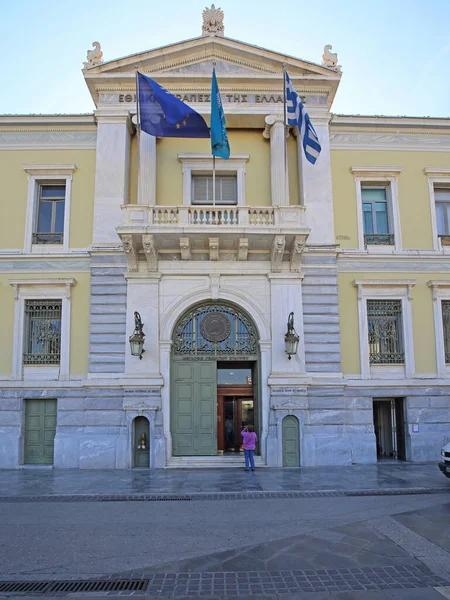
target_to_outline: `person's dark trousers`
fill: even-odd
[[[248,470],[250,466],[252,470],[255,470],[254,457],[254,450],[248,450],[244,449],[245,465],[245,469]]]

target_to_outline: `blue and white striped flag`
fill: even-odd
[[[287,123],[291,126],[298,126],[306,158],[311,164],[315,164],[321,150],[321,148],[317,134],[312,124],[304,106],[299,97],[286,71],[285,73],[286,100],[287,110]]]

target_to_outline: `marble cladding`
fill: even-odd
[[[441,447],[450,441],[450,389],[443,387],[410,388],[393,387],[383,391],[375,387],[349,387],[345,385],[311,385],[299,388],[281,388],[271,396],[271,423],[276,425],[266,443],[269,454],[265,457],[269,466],[281,466],[281,426],[284,416],[293,415],[299,420],[301,466],[345,465],[355,463],[376,463],[376,443],[373,422],[373,398],[405,398],[405,430],[407,459],[416,462],[439,461]],[[151,421],[151,440],[152,464],[157,467],[165,466],[163,414],[159,389],[124,388],[120,387],[101,388],[89,387],[54,389],[0,389],[0,468],[18,468],[23,462],[24,428],[24,401],[28,398],[56,398],[58,411],[54,463],[55,468],[106,469],[122,469],[130,467],[132,422],[137,414],[152,412]]]
[[[125,259],[122,254],[114,256],[96,256],[92,257],[91,273],[90,322],[89,353],[89,372],[98,374],[103,373],[123,373],[125,368],[126,334],[126,320],[127,288],[124,274],[126,270]]]

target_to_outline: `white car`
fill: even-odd
[[[450,443],[448,443],[442,448],[441,452],[442,462],[439,463],[439,467],[445,476],[450,478]]]

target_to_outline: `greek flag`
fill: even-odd
[[[315,164],[321,150],[321,148],[317,134],[312,124],[304,106],[299,97],[286,71],[285,74],[286,101],[287,109],[287,123],[292,126],[297,126],[299,130],[306,158],[311,164]]]

